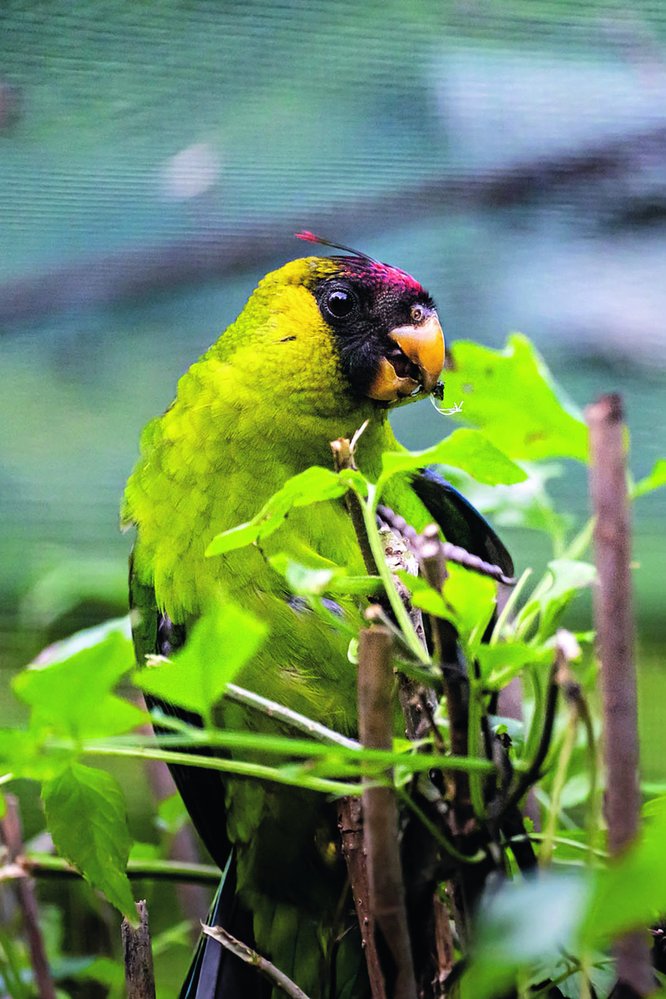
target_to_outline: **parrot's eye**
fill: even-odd
[[[348,317],[354,310],[357,304],[357,299],[355,294],[349,289],[337,286],[331,289],[326,295],[323,301],[324,308],[333,319],[342,319]]]

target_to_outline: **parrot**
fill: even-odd
[[[423,399],[437,389],[445,358],[444,335],[433,298],[412,275],[351,248],[304,233],[300,237],[343,252],[332,255],[311,255],[288,262],[261,279],[239,316],[179,380],[174,403],[142,431],[139,458],[126,487],[121,520],[136,530],[130,562],[130,596],[137,663],[142,666],[150,655],[169,656],[185,646],[194,624],[210,609],[233,601],[268,624],[269,638],[238,676],[238,684],[352,737],[356,735],[356,674],[348,652],[349,632],[335,627],[335,618],[361,625],[364,600],[336,593],[328,616],[318,614],[289,592],[285,580],[270,564],[271,553],[286,553],[298,563],[343,566],[352,576],[366,573],[359,542],[343,498],[292,510],[282,526],[261,543],[208,559],[204,552],[215,534],[250,520],[288,478],[314,465],[332,467],[330,441],[351,437],[365,424],[354,451],[357,466],[370,481],[379,477],[383,453],[400,449],[388,418],[393,407]],[[340,850],[335,803],[311,791],[179,765],[170,770],[201,840],[223,873],[209,918],[272,962],[312,999],[363,999],[370,994],[365,960]],[[512,574],[513,565],[507,549],[479,512],[435,470],[427,468],[391,479],[382,501],[417,530],[435,521],[446,539]],[[209,937],[202,937],[180,999],[266,999],[279,994],[276,987]],[[233,729],[276,731],[264,715],[223,698],[215,713],[216,724]],[[148,697],[148,704],[193,724],[203,724],[192,712]]]

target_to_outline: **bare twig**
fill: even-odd
[[[56,994],[47,959],[43,938],[39,924],[37,902],[32,881],[28,878],[17,880],[16,889],[19,905],[22,913],[30,954],[35,983],[40,999],[55,999]],[[6,795],[6,813],[0,824],[0,828],[7,851],[7,860],[12,867],[18,863],[23,851],[21,826],[17,798],[13,795]]]
[[[478,574],[492,578],[506,586],[513,587],[517,579],[505,575],[500,566],[487,562],[463,548],[447,542],[441,542],[442,550],[445,561],[452,562]],[[408,524],[404,518],[385,506],[378,506],[378,512],[384,521],[394,530],[403,536],[416,553],[422,542],[419,534]]]
[[[606,395],[586,409],[591,448],[590,489],[595,518],[594,541],[598,580],[595,595],[595,613],[601,669],[604,717],[604,750],[607,778],[605,805],[610,853],[621,854],[635,839],[639,825],[640,803],[639,791],[636,674],[633,654],[634,636],[630,576],[631,532],[626,480],[626,441],[621,398],[616,395]],[[639,996],[649,995],[654,986],[646,937],[641,932],[624,935],[616,944],[617,972],[620,985],[625,984]]]
[[[132,927],[127,919],[123,919],[121,926],[121,934],[124,958],[127,999],[155,999],[155,989],[152,954],[146,900],[141,900],[136,903],[137,912],[139,916],[139,924],[136,928]]]
[[[228,683],[224,694],[228,699],[252,708],[264,714],[270,718],[276,719],[294,730],[305,733],[327,744],[341,746],[348,749],[358,749],[361,745],[355,740],[347,737],[305,716],[274,701],[232,683]]]
[[[223,926],[209,926],[202,923],[203,933],[215,940],[231,953],[245,963],[250,965],[267,978],[291,999],[308,999],[306,993],[283,972],[256,951],[230,934]]]
[[[384,980],[388,993],[396,999],[416,999],[416,988],[405,904],[405,895],[398,838],[398,808],[393,788],[370,786],[363,793],[363,803],[370,897]],[[372,627],[360,633],[358,683],[359,727],[362,744],[370,748],[391,749],[393,734],[391,635],[386,628]]]

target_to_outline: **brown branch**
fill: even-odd
[[[398,809],[394,790],[390,787],[367,786],[363,795],[363,806],[371,907],[375,922],[375,933],[387,992],[396,999],[416,999],[416,987],[405,904],[405,894],[398,838]],[[391,659],[392,639],[389,631],[381,627],[371,627],[360,632],[358,679],[359,730],[362,744],[368,748],[391,749],[393,737],[393,709],[392,705],[393,673]]]
[[[459,546],[446,542],[440,542],[445,560],[459,565],[478,574],[486,576],[495,580],[508,587],[513,587],[517,579],[505,575],[500,566],[485,561],[476,555]],[[407,521],[388,507],[379,505],[378,510],[380,515],[390,528],[402,536],[410,546],[414,552],[418,552],[422,543],[421,537]]]
[[[590,433],[590,491],[595,519],[594,542],[598,580],[595,592],[595,616],[601,671],[604,723],[604,749],[607,783],[605,802],[609,848],[612,855],[618,855],[627,849],[637,836],[640,811],[636,676],[633,652],[634,630],[630,565],[631,551],[631,531],[626,479],[626,433],[620,396],[608,394],[586,408],[586,417]],[[642,932],[625,934],[615,944],[619,985],[626,985],[639,996],[649,995],[654,989],[647,940]]]
[[[220,926],[209,926],[202,923],[203,933],[217,941],[222,946],[239,959],[253,967],[262,974],[291,999],[308,999],[306,993],[284,973],[264,957],[244,943],[233,936],[224,928]]]
[[[135,928],[131,926],[127,919],[123,919],[121,926],[121,934],[124,958],[127,999],[155,999],[156,994],[155,989],[152,954],[146,900],[135,903],[140,920],[139,925]]]
[[[32,881],[26,878],[17,880],[16,891],[23,919],[30,954],[34,980],[40,999],[55,999],[56,993],[50,971],[43,938],[39,924],[37,901]],[[13,795],[6,795],[6,813],[0,824],[0,829],[7,851],[7,859],[10,865],[16,865],[23,852],[22,833],[17,798]]]
[[[374,921],[371,908],[364,838],[362,805],[360,798],[350,796],[340,800],[338,810],[338,826],[341,838],[342,854],[347,866],[348,875],[367,965],[371,989],[372,999],[386,999],[383,977],[374,935]]]

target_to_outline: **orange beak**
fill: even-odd
[[[436,385],[444,363],[444,335],[436,312],[431,312],[423,322],[399,327],[391,331],[388,335],[398,349],[389,351],[389,355],[381,358],[379,369],[368,393],[369,397],[380,401],[391,402],[412,395],[418,391],[431,392]]]

